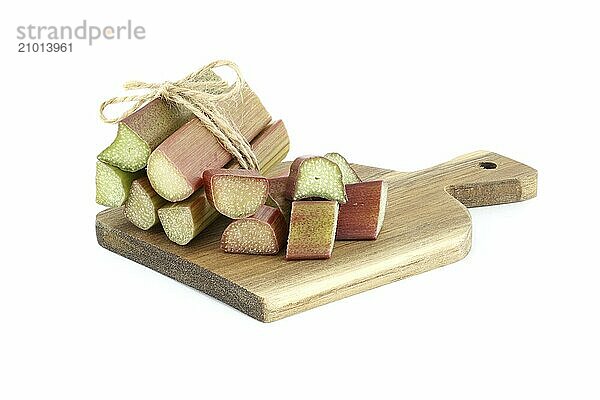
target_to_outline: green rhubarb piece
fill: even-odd
[[[124,214],[127,219],[140,229],[147,230],[159,223],[158,213],[158,209],[162,207],[167,201],[158,195],[151,185],[147,177],[143,177],[133,181],[130,190],[129,195],[125,204]]]
[[[351,166],[349,162],[339,153],[332,152],[324,155],[324,157],[336,163],[340,169],[342,174],[342,178],[344,185],[348,184],[352,184],[361,182],[361,179]]]
[[[113,142],[98,155],[98,159],[103,162],[116,166],[125,171],[137,171],[145,167],[151,151],[149,145],[127,126],[123,123],[119,123],[117,135]]]
[[[137,172],[135,173],[123,171],[118,168],[99,161],[96,164],[96,203],[109,207],[117,207],[124,204],[128,196],[132,182],[137,178],[142,176],[144,172]]]
[[[291,165],[289,177],[287,184],[286,197],[291,200],[297,200],[311,198],[318,198],[330,200],[334,200],[340,203],[344,203],[347,201],[341,170],[335,162],[323,157],[299,157]]]
[[[168,238],[172,241],[180,245],[184,245],[190,242],[196,236],[218,218],[220,214],[212,206],[207,199],[205,194],[204,189],[200,189],[187,199],[183,201],[175,203],[169,203],[158,210],[158,214],[160,222]]]

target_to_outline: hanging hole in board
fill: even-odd
[[[480,162],[479,165],[482,169],[495,169],[497,168],[497,164],[492,162]]]

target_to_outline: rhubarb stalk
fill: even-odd
[[[123,171],[118,168],[99,161],[96,162],[96,203],[109,207],[117,207],[123,205],[128,196],[132,182],[137,178],[143,175],[143,171],[135,172],[135,173]]]
[[[207,199],[203,187],[184,201],[165,205],[158,212],[160,221],[169,239],[178,244],[185,245],[218,218],[219,214],[210,204]],[[286,157],[289,149],[289,139],[286,128],[282,121],[278,121],[266,127],[251,143],[252,148],[260,164],[260,172],[265,173],[278,164]],[[237,162],[233,161],[228,164],[226,168],[241,168]]]
[[[323,157],[318,157],[305,156],[297,158],[291,165],[289,177],[287,182],[286,197],[291,200],[297,200],[309,198],[319,198],[338,201],[340,203],[346,203],[346,195],[342,177],[342,173],[339,167],[335,162]]]
[[[210,204],[205,196],[204,189],[201,189],[185,200],[177,203],[169,203],[158,210],[159,219],[168,238],[172,241],[180,245],[184,245],[188,243],[203,230],[218,218],[219,214]]]
[[[148,160],[148,176],[153,187],[159,195],[168,200],[174,202],[184,200],[202,186],[202,174],[206,169],[222,168],[232,159],[231,155],[224,149],[213,135],[198,118],[194,118],[183,126],[170,136],[153,151]],[[231,121],[248,141],[252,140],[270,121],[271,117],[258,98],[249,87],[245,86],[241,93],[236,97],[220,103],[219,108]]]
[[[233,219],[238,219],[248,217],[254,214],[266,201],[269,191],[269,181],[256,171],[239,169],[211,169],[204,171],[203,175],[204,187],[206,196],[210,204],[221,214]]]
[[[336,240],[373,240],[377,238],[383,224],[387,199],[387,183],[383,181],[379,180],[346,185],[346,191],[348,198],[347,203],[340,205],[336,235]]]
[[[142,177],[132,182],[128,198],[125,204],[124,213],[125,217],[136,226],[144,230],[148,230],[159,222],[158,215],[158,209],[165,205],[167,201],[158,195],[151,186],[147,177]]]
[[[281,212],[277,208],[261,205],[253,216],[241,219],[235,220],[224,230],[221,240],[221,249],[226,252],[231,253],[238,253],[264,255],[274,255],[278,253],[285,243],[285,239],[287,234],[287,224]]]
[[[294,201],[292,204],[288,240],[286,254],[286,260],[327,259],[331,257],[335,239],[339,204],[335,201]]]

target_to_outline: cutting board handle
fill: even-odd
[[[450,161],[432,168],[416,173],[430,175],[430,182],[438,184],[447,192],[467,207],[475,207],[509,203],[521,201],[535,197],[537,193],[537,171],[533,168],[504,156],[488,151],[477,151],[456,158]]]

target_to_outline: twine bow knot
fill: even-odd
[[[175,87],[172,82],[168,81],[165,81],[164,83],[160,85],[157,92],[160,97],[167,98],[172,91]]]
[[[138,95],[115,97],[105,101],[100,106],[100,117],[104,123],[116,123],[131,115],[146,103],[159,97],[167,101],[183,107],[191,111],[215,137],[224,149],[236,158],[242,168],[249,169],[258,169],[259,165],[248,141],[226,115],[219,110],[218,102],[241,94],[245,84],[241,72],[234,62],[222,60],[213,62],[175,82],[166,81],[162,83],[149,83],[138,81],[129,81],[124,84],[124,90],[146,90],[146,92]],[[236,75],[235,81],[231,84],[213,78],[212,70],[218,67],[229,67]],[[111,104],[134,102],[130,108],[121,115],[115,118],[108,118],[103,111]]]

